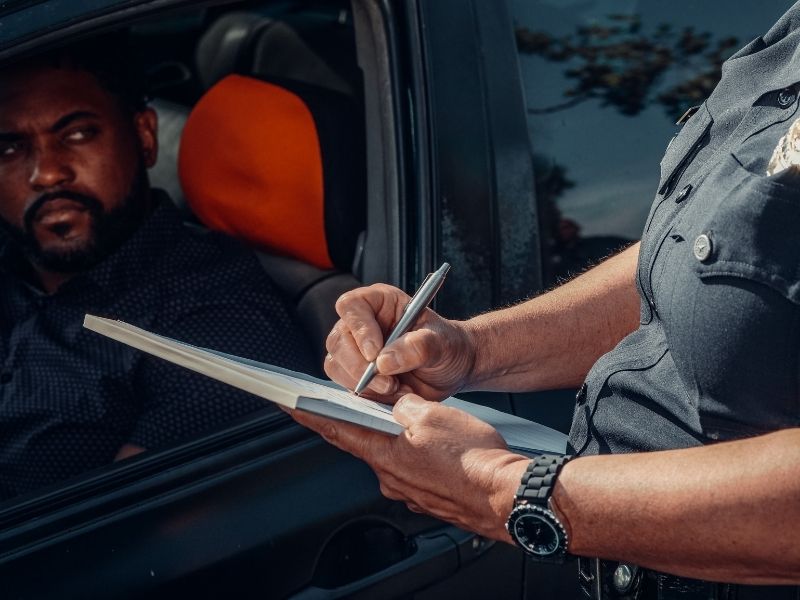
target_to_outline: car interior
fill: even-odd
[[[276,2],[199,3],[90,34],[126,36],[130,53],[141,65],[147,78],[149,103],[159,117],[159,159],[149,173],[151,186],[165,190],[182,211],[188,226],[221,232],[239,240],[255,253],[261,265],[284,295],[306,335],[320,369],[311,375],[321,376],[326,337],[337,318],[334,307],[337,297],[363,282],[367,205],[366,133],[362,70],[358,63],[352,9],[349,0]]]
[[[235,4],[233,10],[203,9],[176,16],[172,22],[135,24],[129,32],[131,43],[145,62],[152,92],[151,104],[159,116],[159,161],[150,174],[152,186],[164,189],[185,212],[187,220],[234,236],[256,251],[262,265],[290,301],[321,363],[325,338],[336,318],[333,308],[337,296],[358,285],[365,232],[366,198],[365,140],[361,75],[356,62],[353,28],[347,2],[298,7],[285,4]]]

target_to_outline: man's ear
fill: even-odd
[[[134,122],[145,167],[149,168],[153,167],[156,163],[158,155],[158,120],[157,115],[154,110],[149,107],[135,114],[134,118]]]

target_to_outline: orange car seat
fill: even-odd
[[[231,74],[214,85],[195,105],[184,127],[178,157],[178,171],[186,202],[196,217],[209,228],[225,232],[268,254],[261,257],[272,265],[267,270],[290,297],[318,352],[323,353],[322,343],[336,317],[332,306],[339,294],[359,283],[351,274],[357,241],[365,222],[365,172],[363,119],[351,100],[335,92],[296,82],[267,81]],[[285,257],[276,267],[269,255]]]
[[[258,249],[301,260],[322,269],[350,269],[357,237],[364,223],[362,178],[355,171],[363,160],[358,151],[359,128],[352,122],[347,125],[342,104],[330,97],[336,94],[293,83],[294,91],[283,85],[230,74],[211,88],[194,107],[184,128],[178,160],[179,177],[189,206],[200,221],[210,228],[230,234]]]

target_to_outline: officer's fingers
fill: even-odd
[[[431,410],[439,404],[427,401],[415,394],[406,394],[397,401],[393,408],[393,416],[407,431],[428,417]]]
[[[334,358],[329,352],[324,358],[323,367],[325,374],[333,381],[348,389],[354,389],[357,380],[337,361]]]
[[[389,485],[385,484],[383,480],[379,480],[379,488],[382,495],[387,498],[393,500],[403,500],[404,498],[398,491]]]
[[[377,467],[383,464],[385,458],[391,454],[390,446],[393,436],[366,429],[356,425],[319,416],[300,410],[293,410],[290,415],[300,424],[318,433],[329,443]]]
[[[345,293],[337,300],[336,309],[343,323],[349,330],[362,354],[369,361],[374,360],[383,346],[384,340],[384,331],[389,331],[396,322],[409,299],[407,295],[399,289],[383,284],[377,284]]]
[[[393,408],[393,417],[407,430],[408,434],[405,439],[411,441],[415,434],[425,429],[429,431],[428,437],[432,431],[437,430],[436,436],[455,436],[459,438],[472,435],[491,435],[496,431],[489,425],[461,410],[435,402],[428,401],[415,394],[406,394],[397,401]]]
[[[348,389],[353,390],[363,373],[368,363],[364,362],[364,367],[360,369],[345,368],[345,364],[336,360],[333,355],[329,354],[325,357],[323,367],[326,375],[332,380],[338,383]],[[369,396],[375,395],[382,397],[388,396],[394,394],[398,387],[398,383],[395,378],[376,374],[370,382],[365,391],[373,393],[371,394],[365,394]]]
[[[386,347],[378,356],[376,363],[379,373],[386,375],[395,375],[410,372],[423,367],[430,367],[440,360],[441,353],[438,335],[432,330],[426,328],[407,333]]]
[[[339,321],[334,326],[326,340],[326,348],[328,352],[323,366],[329,377],[348,388],[352,389],[368,365],[368,361],[363,356],[348,328],[343,322]]]

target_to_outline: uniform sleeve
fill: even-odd
[[[150,449],[162,447],[192,438],[219,428],[236,419],[262,411],[273,411],[278,409],[267,401],[200,374],[152,356],[144,356],[135,377],[136,395],[140,401],[141,413],[128,442]],[[183,315],[167,325],[155,328],[156,332],[192,344],[299,371],[310,372],[315,369],[303,332],[280,303],[261,298],[258,302],[242,302],[207,305]]]

